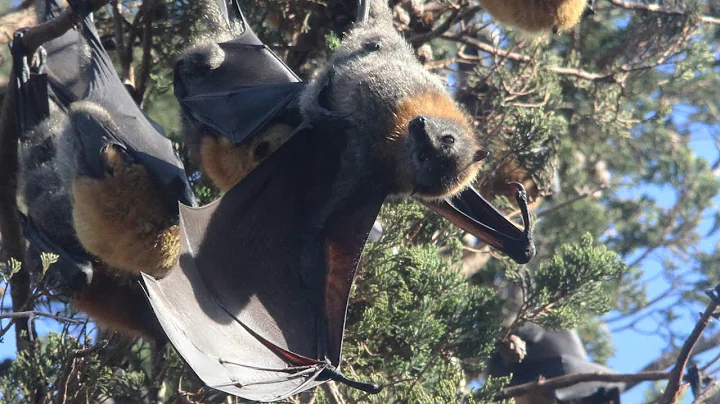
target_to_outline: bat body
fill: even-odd
[[[162,326],[178,352],[207,385],[251,400],[274,401],[303,391],[331,379],[371,392],[379,387],[349,380],[340,373],[342,344],[348,298],[361,253],[383,201],[390,195],[416,195],[428,206],[521,263],[535,255],[530,222],[525,210],[525,229],[520,229],[506,219],[469,186],[477,171],[477,162],[486,155],[472,132],[467,116],[452,100],[439,80],[422,69],[411,49],[394,30],[387,5],[375,0],[346,38],[313,82],[304,83],[257,38],[244,20],[236,2],[223,2],[230,27],[239,25],[232,20],[243,20],[244,31],[229,41],[198,46],[178,60],[175,71],[175,93],[184,113],[186,141],[208,177],[227,193],[206,207],[180,209],[180,258],[177,266],[162,278],[143,276],[151,303]]]
[[[59,261],[51,267],[50,276],[55,276],[70,289],[73,305],[89,314],[99,322],[135,331],[144,320],[132,321],[139,311],[152,312],[146,301],[138,298],[139,286],[127,287],[142,271],[160,276],[176,264],[179,248],[178,201],[192,206],[194,198],[180,161],[161,128],[140,111],[120,80],[101,44],[90,18],[85,16],[77,30],[72,30],[45,44],[36,54],[41,56],[39,65],[32,67],[20,40],[13,41],[13,56],[15,71],[20,72],[17,87],[20,130],[20,193],[26,204],[27,214],[22,216],[26,236],[31,242],[31,253],[51,252],[60,256]],[[39,8],[41,22],[53,18],[62,11],[54,1],[49,0]],[[71,0],[70,6],[82,16],[85,3]],[[95,278],[93,270],[98,268],[102,274]]]
[[[578,24],[588,9],[588,0],[481,0],[481,4],[492,17],[500,23],[531,33],[568,30]]]
[[[514,333],[526,342],[526,356],[520,363],[510,363],[504,360],[499,354],[492,358],[488,368],[489,375],[498,377],[502,376],[513,375],[510,385],[516,385],[535,381],[541,377],[548,379],[570,374],[599,372],[604,373],[616,373],[610,369],[589,361],[587,354],[578,335],[575,330],[551,330],[545,329],[534,323],[526,323]],[[548,392],[547,394],[534,394],[516,398],[517,403],[534,404],[557,402],[565,403],[606,404],[620,404],[619,397],[624,388],[624,383],[586,382]]]

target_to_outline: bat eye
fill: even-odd
[[[265,158],[269,150],[269,143],[267,142],[262,142],[257,145],[254,152],[255,158],[257,160],[259,160]]]
[[[486,150],[479,150],[475,153],[474,160],[475,162],[479,162],[479,161],[483,160],[489,156],[490,152]]]
[[[455,143],[455,137],[449,134],[446,134],[442,136],[440,140],[445,145],[451,145]]]
[[[364,49],[367,51],[372,52],[376,52],[380,50],[381,46],[379,42],[377,41],[371,41],[364,44]]]

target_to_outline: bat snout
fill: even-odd
[[[408,128],[411,136],[415,138],[424,138],[428,136],[428,121],[426,117],[420,115],[409,121]]]

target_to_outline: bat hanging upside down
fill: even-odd
[[[410,47],[393,28],[390,9],[383,1],[362,2],[357,22],[313,81],[305,84],[250,30],[236,2],[217,1],[230,27],[246,27],[229,41],[202,45],[181,57],[175,69],[175,92],[184,112],[186,142],[206,174],[225,194],[205,207],[180,209],[180,258],[176,267],[161,279],[143,274],[151,304],[162,326],[178,352],[208,386],[252,400],[269,401],[282,399],[332,379],[371,392],[378,392],[379,386],[348,380],[340,371],[342,342],[349,294],[363,247],[383,202],[390,195],[412,196],[519,263],[527,263],[535,253],[526,199],[522,186],[516,196],[523,213],[523,230],[511,223],[470,186],[487,152],[481,147],[466,113],[453,101],[440,79],[424,70]]]
[[[567,31],[579,23],[583,16],[594,13],[592,7],[594,0],[480,0],[481,4],[488,13],[500,23],[530,33],[557,31]]]
[[[30,240],[29,261],[37,261],[37,256],[44,252],[58,254],[58,260],[47,273],[69,292],[73,306],[88,313],[98,323],[139,335],[157,337],[161,333],[138,281],[141,272],[162,276],[177,263],[179,250],[178,201],[188,205],[194,205],[194,197],[180,160],[160,127],[141,112],[120,80],[109,57],[102,46],[90,17],[86,16],[76,30],[71,30],[44,44],[36,53],[37,64],[31,65],[32,56],[23,47],[23,31],[17,32],[12,48],[15,73],[20,78],[17,89],[18,119],[20,126],[20,193],[26,205],[26,214],[21,214],[26,237]],[[53,0],[38,5],[39,21],[47,21],[59,15],[62,8]],[[75,11],[88,9],[81,0],[69,1]]]

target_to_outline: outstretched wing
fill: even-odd
[[[255,134],[262,131],[272,121],[276,122],[279,120],[296,127],[301,121],[296,105],[297,97],[306,84],[265,45],[259,39],[246,22],[236,1],[232,0],[227,4],[223,1],[219,1],[227,13],[228,24],[242,22],[244,31],[231,41],[218,44],[221,51],[222,63],[218,66],[207,66],[207,71],[188,70],[183,66],[190,61],[181,59],[175,67],[175,94],[187,116],[212,129],[219,135],[227,137],[236,145],[242,143]],[[202,78],[198,81],[198,74],[202,74]]]
[[[328,379],[342,379],[336,369],[340,363],[342,339],[349,293],[361,252],[385,195],[370,189],[358,189],[351,198],[334,203],[333,192],[343,147],[342,136],[330,136],[302,128],[274,154],[219,200],[200,208],[181,208],[181,231],[182,247],[179,263],[169,275],[159,280],[144,275],[150,301],[162,325],[176,349],[207,385],[247,399],[267,401],[278,400],[310,388]]]

